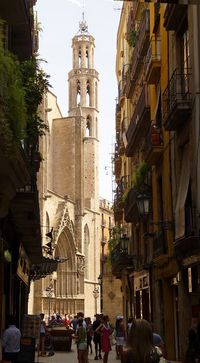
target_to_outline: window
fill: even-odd
[[[89,107],[90,105],[90,82],[91,81],[87,80],[86,89],[86,107]]]
[[[86,137],[88,137],[92,136],[92,132],[91,121],[91,117],[89,116],[87,116],[86,123]]]
[[[77,80],[77,103],[76,103],[78,107],[81,103],[81,89],[80,82],[81,81]]]
[[[89,229],[87,223],[84,228],[84,247],[85,263],[85,278],[88,279],[89,277]]]
[[[89,68],[89,57],[88,48],[86,48],[86,68]]]
[[[79,68],[81,68],[81,48],[79,48],[78,58],[79,62],[78,60]]]

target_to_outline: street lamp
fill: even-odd
[[[148,215],[150,211],[150,197],[149,193],[144,192],[137,195],[136,200],[137,205],[140,216],[144,217]]]
[[[97,300],[99,296],[99,291],[98,287],[95,287],[93,291],[93,295],[95,300],[95,316],[97,313]]]
[[[102,312],[103,306],[103,276],[101,273],[98,277],[98,283],[100,287],[100,312]]]
[[[128,251],[129,237],[125,234],[123,234],[120,238],[120,246],[123,252],[127,252]]]
[[[46,288],[46,295],[48,299],[48,318],[50,322],[50,318],[51,316],[50,317],[51,310],[51,299],[53,295],[54,291],[53,287],[54,286],[50,285]]]

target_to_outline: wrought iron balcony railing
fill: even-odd
[[[190,90],[191,74],[191,69],[189,68],[182,69],[184,70],[175,69],[169,81],[168,85],[163,94],[163,99],[162,118],[163,124],[166,130],[177,130],[175,129],[188,119],[191,113],[192,107],[192,94]]]
[[[147,83],[152,84],[156,84],[158,81],[160,77],[161,59],[161,48],[160,50],[161,44],[161,40],[159,36],[152,36],[150,41],[150,45],[147,54],[145,61],[145,69],[146,79]]]
[[[127,141],[126,154],[128,156],[133,156],[133,155],[138,144],[139,143],[141,142],[141,138],[144,137],[148,129],[149,129],[151,120],[150,119],[150,107],[149,100],[148,89],[147,85],[144,85],[136,106],[127,131],[126,134]]]

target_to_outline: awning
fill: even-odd
[[[189,184],[190,178],[190,167],[189,152],[189,148],[188,143],[184,148],[182,156],[182,161],[180,179],[178,191],[178,195],[176,204],[175,213],[175,239],[177,239],[182,238],[185,234],[185,203],[188,191]]]

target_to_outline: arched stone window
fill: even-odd
[[[97,82],[95,82],[95,104],[96,110],[98,107],[98,93]]]
[[[90,106],[90,82],[91,81],[87,80],[86,87],[86,107]]]
[[[88,46],[86,49],[86,68],[89,68],[89,57]]]
[[[85,278],[88,279],[89,279],[89,245],[90,241],[89,230],[87,223],[84,228],[84,247],[85,263]]]
[[[45,225],[46,233],[45,233],[46,235],[49,231],[50,233],[50,221],[49,216],[47,211],[46,214],[46,220]],[[46,238],[47,242],[49,242],[49,238],[47,236]]]
[[[81,103],[81,89],[80,82],[81,81],[77,80],[77,105],[78,107]]]
[[[92,136],[92,124],[91,117],[88,115],[86,119],[86,137]]]
[[[82,56],[81,52],[81,48],[79,48],[78,59],[78,64],[80,69],[81,67],[81,62],[82,64],[81,60],[81,56]]]
[[[98,139],[98,119],[96,116],[95,125],[95,129],[96,127],[95,134],[96,138]]]

